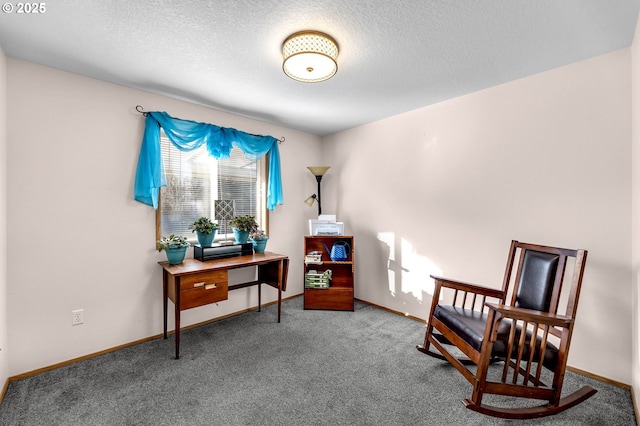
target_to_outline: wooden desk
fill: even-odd
[[[278,289],[278,323],[281,318],[281,311],[282,291],[286,291],[286,284],[289,260],[287,256],[269,252],[262,254],[245,255],[206,261],[201,261],[194,259],[185,259],[182,264],[170,265],[166,262],[159,262],[163,269],[163,300],[164,322],[164,338],[167,339],[168,298],[174,303],[175,321],[175,358],[179,360],[180,328],[180,311],[221,301],[228,299],[228,291],[251,286],[258,285],[258,311],[261,307],[261,284],[266,284]],[[229,269],[243,268],[257,265],[257,280],[233,285],[228,285],[228,273]]]

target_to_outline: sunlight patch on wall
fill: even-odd
[[[402,237],[398,243],[395,233],[391,232],[381,232],[377,234],[377,239],[388,246],[388,260],[387,265],[388,285],[390,294],[395,297],[399,291],[404,294],[410,294],[418,300],[422,302],[424,292],[432,296],[434,289],[434,281],[429,275],[441,275],[443,271],[429,259],[425,256],[418,254],[411,243]]]
[[[399,266],[395,261],[396,256],[395,253],[395,234],[391,232],[381,232],[377,234],[377,239],[383,243],[388,246],[388,254],[387,267],[388,283],[389,291],[395,298],[396,294],[395,288],[396,276],[396,266]]]
[[[433,280],[429,275],[442,275],[442,270],[435,265],[430,259],[417,253],[410,242],[403,238],[401,241],[401,249],[403,256],[402,266],[403,266],[402,293],[409,293],[422,302],[422,293],[433,294],[435,285]]]

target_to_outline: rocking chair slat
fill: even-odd
[[[541,344],[538,364],[536,369],[535,382],[536,384],[540,383],[540,379],[544,362],[544,356],[546,352],[547,345],[547,341],[549,334],[549,326],[545,324]]]
[[[517,384],[518,375],[520,372],[520,367],[526,343],[526,338],[528,323],[524,320],[522,327],[522,329],[520,333],[515,364],[518,368],[514,368],[514,372],[512,382],[513,384]],[[514,323],[513,329],[517,327]],[[507,352],[508,355],[511,352]]]
[[[529,345],[529,355],[526,366],[526,373],[524,374],[523,383],[525,385],[527,385],[531,379],[531,369],[534,362],[535,354],[536,353],[537,339],[538,324],[534,322],[533,327],[533,334],[530,340]],[[543,361],[540,358],[539,361]]]
[[[511,354],[513,350],[513,343],[515,339],[515,335],[516,329],[515,324],[511,324],[510,332],[507,345],[506,354]],[[505,362],[501,380],[503,383],[507,381],[508,372],[509,368],[509,362]],[[508,360],[509,358],[510,357],[505,358]]]

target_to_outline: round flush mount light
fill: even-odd
[[[283,60],[283,70],[287,76],[295,80],[303,82],[318,82],[326,80],[332,77],[337,71],[337,66],[338,46],[334,39],[323,33],[315,31],[302,31],[291,35],[285,40],[282,46]]]

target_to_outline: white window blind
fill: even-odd
[[[183,235],[192,240],[196,238],[189,228],[190,224],[200,217],[206,216],[219,224],[216,239],[233,238],[231,231],[228,225],[214,217],[214,200],[235,200],[235,216],[253,215],[261,228],[266,231],[266,162],[265,157],[257,161],[247,160],[240,149],[233,148],[230,159],[218,160],[208,154],[204,146],[191,152],[183,152],[174,147],[165,135],[161,131],[161,148],[167,185],[160,190],[160,202],[157,217],[158,238],[172,234]]]

